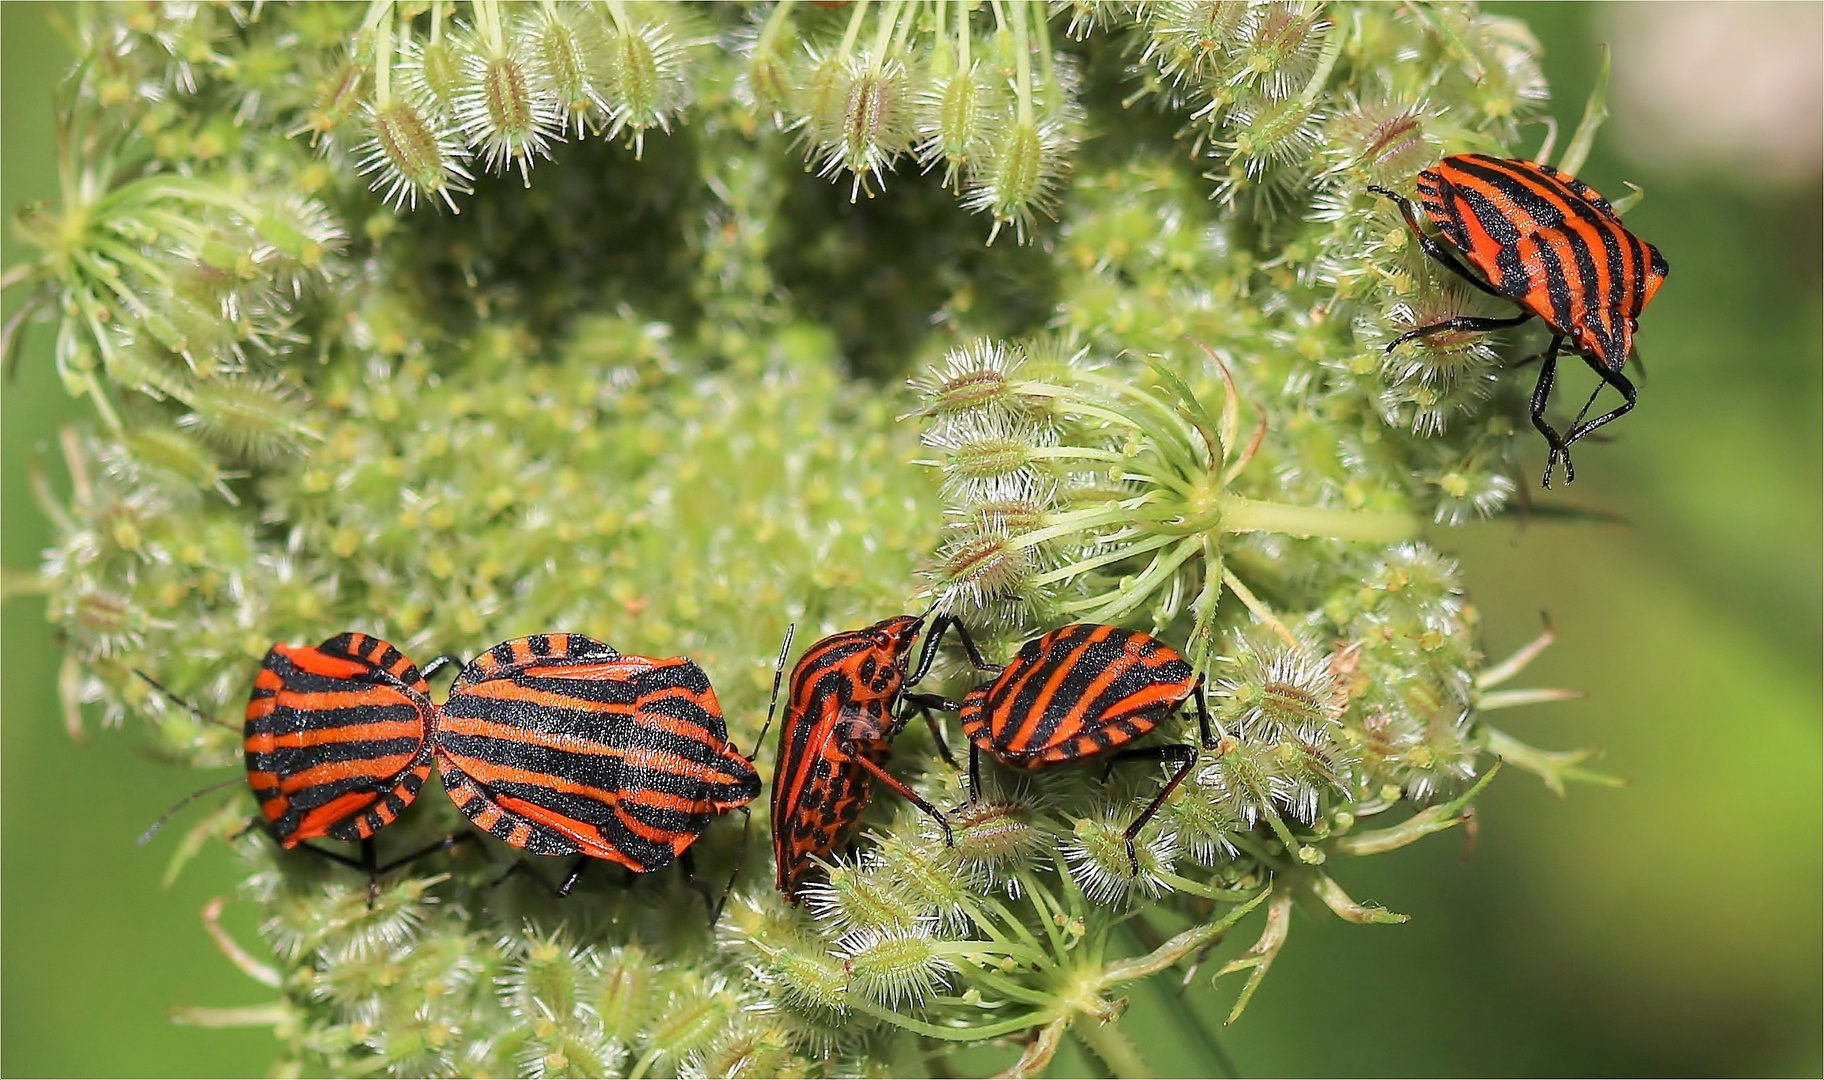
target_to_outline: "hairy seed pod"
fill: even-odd
[[[1315,69],[1330,23],[1322,15],[1322,5],[1303,2],[1273,2],[1252,7],[1237,31],[1233,57],[1236,69],[1230,80],[1234,85],[1250,88],[1272,101],[1282,101],[1300,92]]]
[[[384,192],[383,199],[397,209],[416,208],[420,197],[439,198],[454,211],[453,192],[468,193],[470,176],[461,163],[461,148],[452,135],[444,131],[418,106],[403,98],[367,112],[370,134],[359,150],[359,173],[371,176],[370,189]]]
[[[941,163],[945,169],[943,185],[960,193],[962,181],[973,161],[985,150],[991,129],[1000,122],[1005,110],[1004,95],[997,94],[982,64],[973,62],[967,70],[957,69],[931,79],[915,96],[915,128],[918,139],[916,152],[921,167],[927,171]]]
[[[565,127],[580,139],[587,125],[607,115],[609,108],[596,84],[597,70],[607,62],[607,32],[600,13],[588,6],[541,7],[523,18],[521,32],[530,45],[543,81],[551,90]]]
[[[1088,898],[1102,906],[1125,907],[1135,898],[1156,898],[1169,889],[1159,874],[1170,871],[1177,857],[1176,837],[1154,825],[1136,838],[1135,850],[1141,868],[1136,876],[1129,858],[1124,833],[1133,814],[1125,807],[1109,807],[1099,816],[1078,819],[1074,824],[1071,837],[1060,849],[1071,875]]]
[[[831,869],[826,880],[803,885],[800,895],[812,912],[821,920],[836,928],[916,926],[930,917],[933,911],[908,896],[893,874],[883,872],[883,865],[878,856],[865,855],[854,865],[839,863]]]
[[[922,923],[914,926],[864,927],[851,931],[838,940],[833,954],[841,960],[851,991],[890,1008],[921,1003],[929,996],[947,987],[947,976],[954,968],[933,946],[931,924]]]
[[[891,169],[899,156],[910,148],[914,134],[909,82],[905,66],[895,59],[875,64],[864,52],[847,63],[840,86],[840,112],[832,129],[810,149],[812,156],[820,160],[819,175],[835,178],[846,172],[851,180],[851,201],[884,185],[884,174]]]
[[[492,172],[502,173],[515,162],[527,185],[533,157],[548,157],[551,142],[562,141],[563,115],[554,92],[535,74],[530,42],[517,32],[504,44],[496,45],[477,39],[465,56],[454,108],[455,119],[466,140]]]
[[[1022,403],[1017,399],[1015,375],[1025,360],[1025,350],[988,339],[978,339],[963,347],[950,350],[941,362],[908,383],[921,399],[920,408],[911,415],[935,417],[992,408],[1021,409]]]
[[[691,101],[692,86],[686,64],[687,49],[668,25],[660,21],[630,21],[614,28],[609,38],[602,89],[609,116],[608,138],[618,137],[623,131],[629,132],[637,158],[643,153],[643,134],[654,128],[669,132],[671,123]]]
[[[1040,215],[1054,219],[1061,190],[1070,172],[1069,157],[1076,144],[1063,123],[1056,120],[1012,121],[993,131],[987,141],[978,168],[973,172],[964,205],[968,210],[990,214],[994,222],[990,236],[990,244],[1004,226],[1012,226],[1017,242],[1026,244]]]

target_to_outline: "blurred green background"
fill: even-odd
[[[1816,162],[1781,172],[1746,156],[1722,166],[1620,148],[1625,101],[1582,175],[1612,196],[1631,180],[1649,191],[1628,225],[1662,249],[1674,271],[1642,323],[1650,378],[1614,442],[1580,450],[1580,482],[1554,500],[1624,514],[1627,525],[1503,524],[1434,532],[1433,542],[1463,558],[1490,654],[1500,656],[1536,634],[1540,610],[1552,614],[1561,638],[1521,682],[1587,688],[1588,699],[1500,715],[1501,726],[1540,746],[1604,746],[1603,767],[1633,780],[1627,789],[1576,788],[1562,801],[1522,774],[1505,775],[1479,804],[1480,842],[1470,859],[1456,835],[1336,871],[1349,891],[1414,916],[1405,927],[1357,927],[1297,915],[1289,945],[1243,1021],[1220,1036],[1243,1075],[1819,1075],[1824,889],[1820,748],[1824,513],[1820,411],[1820,189]],[[235,876],[224,851],[210,851],[168,890],[158,884],[169,849],[138,850],[133,837],[199,778],[142,757],[133,731],[96,731],[77,744],[62,731],[55,690],[59,653],[37,597],[13,596],[3,607],[0,701],[0,1071],[12,1076],[262,1074],[275,1046],[263,1031],[208,1031],[172,1026],[168,1005],[254,1005],[269,995],[217,954],[197,915],[208,897],[231,894]],[[29,493],[31,461],[56,468],[56,428],[84,414],[58,387],[42,328],[0,394],[0,556],[9,570],[32,570],[49,532]],[[4,210],[56,195],[49,87],[69,57],[37,4],[0,7]],[[1557,113],[1569,131],[1595,78],[1601,36],[1689,16],[1696,6],[1497,5],[1529,22],[1542,40]],[[1169,1021],[1160,986],[1144,989],[1124,1021],[1165,1075],[1209,1075],[1215,1064]],[[1617,69],[1648,89],[1698,78],[1675,54],[1621,45]],[[1200,980],[1187,999],[1215,1024],[1236,991]],[[1799,83],[1813,130],[1794,132],[1802,147],[1816,145],[1818,77]],[[230,904],[229,927],[252,942],[251,915]],[[1792,5],[1813,12],[1805,48],[1816,71],[1816,5]],[[5,264],[25,254],[8,234]],[[1089,1067],[1062,1056],[1054,1072]]]

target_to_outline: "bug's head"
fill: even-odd
[[[876,695],[890,696],[898,691],[906,675],[915,642],[924,621],[920,616],[900,615],[882,621],[856,632],[864,647],[854,656],[852,671],[859,685]]]

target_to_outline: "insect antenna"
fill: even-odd
[[[775,715],[777,702],[781,688],[784,668],[789,650],[795,631],[795,623],[788,626],[775,667],[772,691],[767,718],[750,757],[757,758],[764,744],[766,736]]]
[[[181,706],[201,722],[229,729],[238,733],[242,731],[241,727],[207,715],[197,705],[174,693],[140,669],[134,668],[133,673],[167,699]]]
[[[144,846],[159,831],[166,822],[180,810],[196,799],[229,786],[243,782],[244,778],[237,776],[211,785],[187,795],[174,804],[158,817],[156,821],[137,838],[136,846]]]

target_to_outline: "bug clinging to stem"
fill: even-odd
[[[1519,304],[1521,313],[1509,318],[1458,316],[1406,331],[1387,346],[1388,353],[1406,342],[1448,332],[1482,332],[1515,326],[1537,317],[1553,331],[1530,402],[1530,418],[1550,447],[1542,484],[1549,489],[1554,468],[1562,460],[1567,484],[1575,479],[1569,447],[1634,408],[1637,390],[1623,373],[1641,315],[1670,271],[1658,250],[1626,229],[1610,203],[1588,185],[1550,166],[1530,161],[1464,153],[1418,173],[1416,189],[1427,220],[1440,232],[1444,242],[1425,233],[1411,200],[1385,188],[1371,185],[1368,190],[1392,199],[1425,253],[1480,292]],[[1564,350],[1582,357],[1602,381],[1563,435],[1544,416],[1556,377],[1557,358]],[[1614,387],[1625,398],[1621,405],[1586,421],[1585,417],[1604,384]]]

